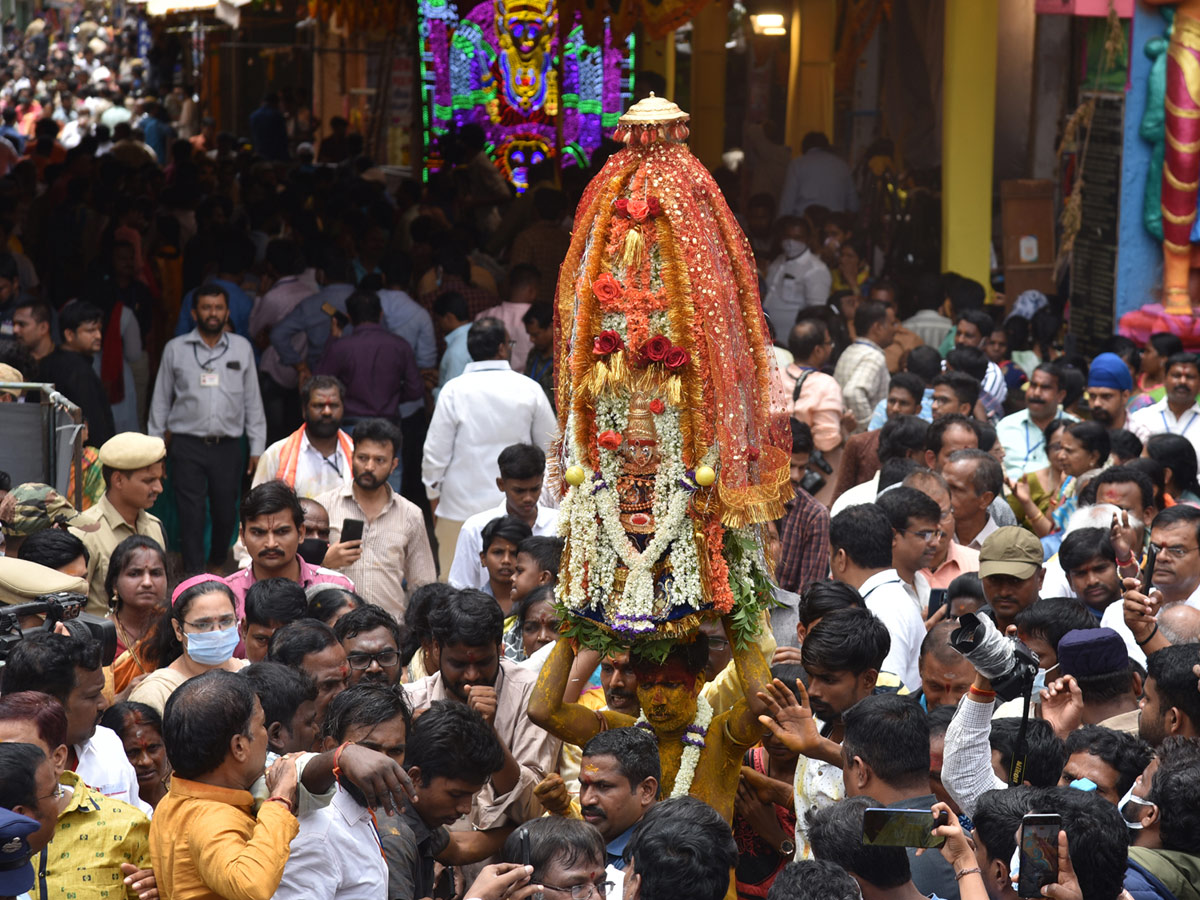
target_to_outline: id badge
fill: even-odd
[[[201,374],[200,383],[202,387],[217,387],[219,384],[219,373],[214,371],[212,372],[202,372]]]

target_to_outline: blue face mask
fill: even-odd
[[[202,665],[217,666],[229,660],[240,641],[240,635],[236,625],[229,629],[202,633],[186,633],[186,652],[192,660]]]

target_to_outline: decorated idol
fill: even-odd
[[[756,694],[770,678],[757,642],[773,593],[759,523],[778,518],[790,493],[787,414],[759,299],[752,251],[710,174],[686,147],[687,117],[675,104],[652,96],[632,107],[619,123],[615,136],[626,143],[589,185],[578,207],[570,250],[560,272],[556,303],[556,381],[561,439],[556,459],[565,487],[559,522],[565,544],[557,591],[565,628],[530,706],[530,717],[564,739],[581,745],[600,729],[636,724],[630,715],[562,703],[563,691],[577,648],[597,657],[629,650],[636,665],[642,716],[635,722],[655,732],[663,761],[663,796],[696,795],[731,819],[743,751],[761,738]],[[734,666],[720,677],[741,681],[732,690],[705,690],[706,639],[697,629],[707,619],[721,619],[734,649]]]

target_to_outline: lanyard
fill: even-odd
[[[888,580],[880,583],[874,586],[862,596],[864,603],[868,597],[876,590],[880,587],[892,584],[900,584],[903,582],[898,578],[896,579]]]
[[[1177,434],[1184,437],[1197,417],[1195,410],[1191,410],[1193,414],[1184,428]],[[1169,424],[1166,419],[1165,410],[1160,410],[1160,415],[1162,418],[1164,425],[1168,433],[1174,433],[1171,429]]]
[[[531,370],[527,376],[540,383],[541,376],[552,367],[553,359],[548,359],[540,365],[535,364],[531,366]]]
[[[203,363],[200,362],[197,343],[192,344],[194,356],[196,364],[202,368],[206,372],[211,371],[213,364],[228,352],[230,345],[227,340],[224,346],[219,353],[211,356]]]

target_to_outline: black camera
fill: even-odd
[[[825,458],[822,451],[818,449],[814,449],[810,454],[809,463],[814,464],[819,468],[827,475],[833,474],[833,467]]]
[[[814,496],[826,485],[826,479],[817,473],[806,469],[802,480],[799,486],[809,494]]]
[[[1006,702],[1030,693],[1039,665],[1038,656],[1021,641],[1003,636],[989,617],[967,612],[958,619],[958,626],[950,635],[950,644],[968,660],[980,674],[989,679],[998,697]]]
[[[117,643],[115,624],[110,620],[83,612],[87,602],[86,595],[69,592],[59,592],[39,596],[29,603],[0,607],[0,665],[6,660],[11,649],[25,637],[41,632],[53,632],[59,623],[77,640],[95,640],[99,645],[102,666],[110,666],[114,660]],[[29,628],[21,628],[21,620],[35,616],[44,616],[42,624]]]

